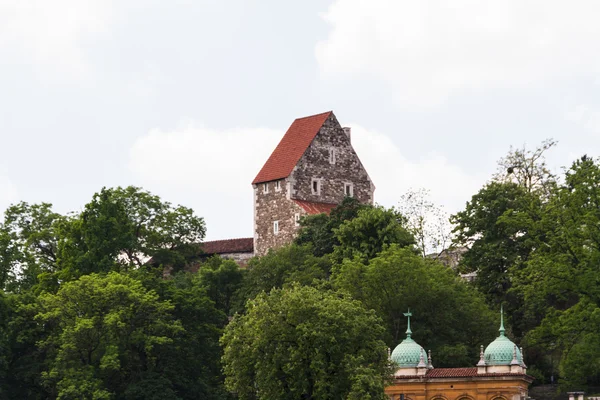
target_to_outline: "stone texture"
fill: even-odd
[[[362,203],[373,204],[373,193],[375,188],[352,146],[349,138],[337,120],[334,114],[330,114],[288,177],[280,180],[254,184],[254,247],[255,255],[262,256],[270,249],[279,247],[292,242],[298,229],[295,222],[296,213],[301,216],[308,214],[292,200],[300,200],[321,203],[339,204],[345,197],[345,184],[352,184],[353,195]],[[313,194],[312,185],[314,179],[318,179],[320,183],[319,194]],[[330,162],[330,152],[333,148],[335,152],[335,163]],[[279,224],[279,232],[275,234],[273,224],[276,220]],[[276,182],[279,182],[279,190],[276,189]],[[265,192],[265,185],[269,188]]]

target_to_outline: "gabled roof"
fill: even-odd
[[[293,201],[299,206],[306,212],[311,215],[316,214],[324,213],[329,214],[333,208],[335,208],[338,204],[315,202],[306,201],[302,200],[298,200],[294,199]]]
[[[253,243],[253,238],[240,238],[238,239],[231,239],[211,241],[204,242],[201,244],[201,248],[205,254],[213,254],[236,253],[254,252]]]
[[[332,112],[333,111],[296,119],[289,128],[273,152],[252,183],[256,184],[271,181],[288,177],[320,129]]]

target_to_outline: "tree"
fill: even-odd
[[[337,260],[348,258],[358,257],[365,261],[374,257],[381,251],[388,246],[395,243],[401,247],[412,247],[415,243],[414,237],[406,228],[406,218],[393,208],[387,209],[380,207],[373,207],[359,210],[355,219],[344,221],[334,232],[339,244],[335,249],[334,253]]]
[[[331,264],[328,257],[317,257],[313,255],[313,251],[311,245],[303,245],[291,244],[272,251],[262,257],[256,257],[250,260],[243,283],[237,294],[235,311],[242,311],[244,303],[262,292],[269,292],[273,289],[280,288],[285,284],[294,282],[305,285],[311,285],[313,281],[327,279],[331,268]]]
[[[360,300],[367,308],[375,310],[385,323],[387,330],[386,341],[392,349],[403,339],[403,333],[406,326],[405,312],[409,307],[414,314],[413,337],[433,352],[437,366],[448,366],[457,367],[467,365],[477,358],[479,346],[489,342],[493,339],[497,321],[485,303],[483,296],[462,280],[450,269],[431,259],[424,259],[410,249],[392,245],[366,264],[357,259],[344,261],[341,265],[335,267],[332,277],[333,286],[348,293],[354,298]]]
[[[600,274],[598,267],[600,260],[600,168],[600,162],[585,156],[575,162],[566,172],[564,182],[555,189],[545,208],[540,225],[544,235],[518,278],[516,288],[525,298],[528,313],[540,315],[543,319],[542,323],[527,335],[528,343],[547,351],[562,350],[560,365],[561,383],[568,388],[600,383],[600,364],[588,361],[589,355],[597,351],[600,340],[596,327],[600,320]]]
[[[528,192],[533,192],[538,191],[547,195],[552,186],[557,182],[554,175],[547,166],[545,158],[545,153],[550,149],[557,145],[558,142],[552,139],[546,139],[534,150],[529,150],[524,146],[520,149],[515,149],[511,146],[508,154],[498,161],[498,170],[494,175],[494,180],[498,182],[512,182],[523,188]]]
[[[469,248],[460,261],[460,268],[466,272],[477,272],[476,284],[494,305],[499,305],[505,301],[508,292],[512,285],[511,273],[521,269],[538,241],[537,222],[542,216],[542,202],[538,196],[513,183],[505,183],[491,182],[474,195],[463,210],[452,216],[451,220],[455,225],[455,244]],[[513,306],[509,311],[509,316],[516,311]]]
[[[31,287],[38,282],[38,275],[42,273],[54,273],[57,269],[58,228],[67,218],[52,211],[52,204],[44,203],[31,205],[25,202],[21,202],[8,208],[4,215],[4,221],[0,226],[0,288],[5,287],[11,291],[23,290]]]
[[[332,399],[336,398],[353,399],[385,399],[384,386],[391,373],[388,363],[385,343],[381,339],[384,330],[379,320],[372,311],[368,311],[358,302],[333,292],[323,291],[310,287],[295,285],[261,294],[248,304],[246,315],[237,315],[227,327],[221,341],[224,347],[224,366],[227,388],[238,395],[239,399]]]
[[[196,251],[194,245],[202,240],[205,234],[204,220],[196,216],[191,209],[181,206],[174,206],[167,202],[162,201],[159,197],[135,187],[103,189],[94,195],[92,201],[86,205],[84,211],[63,228],[58,250],[60,266],[63,270],[62,279],[68,279],[95,272],[124,271],[144,266],[151,257],[155,264],[168,264],[176,271],[184,267],[186,255],[191,255]]]
[[[189,287],[179,291],[174,282],[166,282],[165,295],[170,301],[161,300],[156,292],[144,288],[141,282],[125,275],[113,272],[105,276],[90,274],[62,285],[57,293],[40,296],[41,310],[35,318],[38,322],[56,327],[40,346],[49,353],[49,367],[42,377],[57,399],[191,399],[207,392],[206,388],[212,386],[214,374],[203,374],[212,368],[218,370],[218,351],[217,341],[220,331],[214,320],[223,320],[223,314],[218,313],[200,288]],[[196,371],[190,370],[191,366],[198,367]],[[202,398],[217,398],[206,395]]]
[[[325,214],[310,215],[303,217],[300,221],[301,228],[294,242],[300,245],[310,244],[313,250],[313,254],[318,257],[332,253],[334,249],[339,243],[334,231],[338,228],[345,222],[354,219],[358,214],[359,210],[369,208],[372,206],[359,203],[357,199],[352,197],[346,197],[342,202],[331,211],[329,215]]]
[[[416,247],[424,258],[431,252],[436,260],[442,251],[448,248],[451,242],[451,227],[449,223],[449,216],[441,207],[437,206],[429,200],[429,191],[425,189],[410,190],[405,194],[401,196],[399,211],[406,219],[406,226],[408,230],[414,237],[416,242]]]
[[[203,287],[210,298],[215,304],[216,308],[222,311],[227,315],[232,315],[237,292],[241,288],[247,271],[240,268],[235,261],[222,258],[218,256],[213,256],[201,265],[199,271],[195,277],[195,281],[201,287]]]

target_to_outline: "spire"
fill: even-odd
[[[505,330],[503,320],[503,307],[501,304],[501,322],[499,332],[500,332],[500,336],[505,336]]]
[[[520,347],[521,359],[522,360],[521,365],[524,368],[526,368],[526,364],[524,362],[524,356],[523,347]]]
[[[517,357],[517,347],[518,346],[514,345],[513,352],[513,358],[511,362],[511,365],[520,365],[520,364]]]
[[[387,348],[388,360],[391,360],[391,348],[389,347]]]
[[[434,368],[432,364],[431,351],[432,350],[428,350],[428,362],[427,367],[428,369],[432,369]]]
[[[408,312],[403,314],[403,315],[407,317],[408,322],[407,323],[407,331],[406,329],[407,338],[411,338],[412,330],[411,332],[410,325],[410,317],[413,315],[410,313],[410,309],[408,309]]]
[[[424,353],[426,352],[422,349],[421,348],[420,354],[420,358],[419,362],[417,366],[417,368],[426,368],[427,366],[425,363],[425,358]]]
[[[482,344],[480,347],[480,359],[477,365],[478,366],[485,366],[486,364],[485,362],[484,347]]]

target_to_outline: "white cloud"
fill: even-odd
[[[352,128],[352,139],[353,145],[370,176],[376,186],[375,199],[377,203],[387,206],[397,206],[401,196],[411,189],[424,188],[430,190],[432,202],[443,207],[447,212],[452,213],[464,208],[464,204],[476,193],[486,180],[486,176],[479,171],[475,174],[467,172],[452,163],[444,156],[435,152],[422,155],[418,161],[412,161],[407,158],[405,153],[386,135],[372,130],[368,130],[357,124],[349,124]]]
[[[600,12],[600,3],[593,0],[576,0],[569,2],[554,0],[507,0],[503,1],[457,0],[453,1],[435,0],[414,1],[404,0],[337,0],[322,17],[331,25],[329,37],[316,45],[316,56],[323,74],[330,79],[348,79],[363,75],[374,76],[393,86],[396,98],[403,104],[426,106],[439,103],[456,90],[478,90],[499,87],[541,86],[550,81],[581,75],[595,77],[600,71],[600,54],[596,50],[600,44],[600,26],[597,22],[597,16]]]
[[[19,200],[16,186],[12,182],[9,178],[0,174],[0,216],[2,216],[7,207],[12,204],[17,202]]]
[[[130,169],[140,180],[140,184],[148,190],[162,195],[165,199],[181,203],[192,208],[207,221],[208,239],[252,236],[253,212],[251,182],[283,135],[282,131],[260,128],[242,128],[220,131],[189,123],[171,131],[153,130],[136,141],[130,152]],[[460,209],[485,180],[469,174],[452,164],[444,157],[435,153],[426,154],[417,162],[409,161],[403,152],[384,134],[368,130],[356,124],[351,124],[353,144],[377,188],[375,198],[378,203],[387,206],[397,206],[401,195],[411,188],[426,188],[431,190],[432,200],[450,212]]]
[[[32,63],[38,73],[46,78],[66,77],[73,78],[86,78],[90,71],[84,55],[85,48],[93,43],[85,40],[107,32],[111,15],[111,0],[52,0],[0,0],[0,57],[7,60],[19,59],[26,63]]]
[[[574,122],[581,126],[588,132],[594,135],[594,136],[600,134],[600,110],[599,110],[592,106],[584,104],[579,104],[571,109],[565,113],[565,118],[570,121]]]
[[[254,178],[282,136],[284,132],[262,128],[240,128],[221,131],[207,128],[190,122],[170,131],[155,129],[137,140],[130,151],[130,169],[141,181],[144,188],[159,193],[167,193],[166,199],[177,198],[179,202],[194,209],[196,213],[206,219],[209,239],[253,236],[253,194],[251,183]]]

